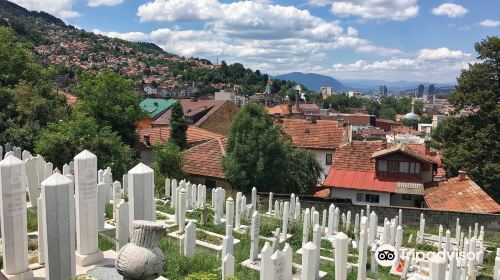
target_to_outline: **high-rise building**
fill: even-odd
[[[435,88],[434,84],[430,84],[428,88],[428,92],[429,96],[433,96],[435,93]]]
[[[423,84],[421,84],[418,86],[417,93],[417,97],[423,97],[425,88]]]
[[[387,95],[387,89],[386,85],[380,85],[379,88],[379,93],[381,97],[386,97]]]

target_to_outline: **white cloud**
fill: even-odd
[[[417,16],[419,11],[419,7],[416,0],[340,0],[338,1],[334,1],[331,7],[331,11],[336,15],[341,16],[358,16],[367,19],[372,19],[393,20],[402,21]]]
[[[439,6],[433,9],[432,12],[435,15],[442,16],[446,16],[450,18],[454,18],[463,17],[468,11],[467,9],[460,5],[451,3],[444,3]]]
[[[60,18],[65,19],[71,18],[79,16],[79,13],[73,10],[72,5],[73,4],[72,0],[52,0],[48,1],[32,0],[9,0],[14,3],[19,5],[29,10],[39,11],[43,11],[51,14]]]
[[[418,59],[425,60],[436,60],[457,59],[465,59],[471,57],[471,54],[462,52],[463,51],[453,51],[443,47],[444,48],[432,49],[421,49],[418,53]]]
[[[219,9],[221,4],[216,0],[155,0],[139,6],[137,14],[143,22],[152,21],[209,21],[221,16],[221,12]]]
[[[88,0],[88,1],[87,5],[91,7],[95,7],[103,5],[104,6],[114,6],[123,3],[124,0]]]
[[[472,55],[458,50],[454,51],[447,48],[440,48],[436,49],[422,49],[414,54],[412,57],[404,58],[393,58],[386,60],[380,60],[372,62],[368,62],[364,60],[359,60],[350,64],[345,64],[339,63],[332,66],[331,72],[337,77],[362,78],[396,80],[407,79],[437,81],[453,81],[459,74],[461,69],[467,68],[469,62],[475,61]]]
[[[329,5],[334,1],[332,0],[311,0],[307,1],[307,5],[308,4],[312,6],[316,6],[323,7]]]
[[[493,20],[487,19],[482,21],[481,20],[480,25],[481,25],[485,27],[495,27],[500,26],[500,20]]]

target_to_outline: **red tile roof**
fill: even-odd
[[[292,139],[292,145],[295,147],[299,147],[311,149],[335,149],[343,143],[343,128],[338,126],[338,122],[333,120],[316,120],[315,122],[311,123],[303,119],[287,119],[277,122],[283,127],[284,131],[290,135]]]
[[[422,154],[405,144],[401,145],[388,144],[381,141],[353,141],[339,147],[335,152],[333,162],[327,177],[321,185],[329,187],[352,189],[360,189],[369,191],[388,192],[395,193],[398,182],[417,183],[422,183],[420,179],[414,178],[410,179],[394,178],[382,178],[376,177],[376,162],[373,156],[380,156],[395,152],[403,152],[418,159],[433,162],[438,160],[430,155]]]
[[[472,180],[466,175],[465,180],[460,181],[459,177],[452,178],[445,181],[437,182],[432,186],[425,189],[424,199],[429,208],[440,210],[459,211],[486,213],[500,213],[500,205],[496,202]]]
[[[272,115],[276,114],[283,115],[288,115],[289,113],[288,104],[279,104],[272,107],[266,107],[267,112]],[[299,113],[296,109],[295,105],[292,105],[292,113],[295,114]]]
[[[439,163],[437,159],[435,157],[428,155],[425,154],[425,146],[423,147],[424,149],[423,154],[421,151],[422,148],[419,146],[414,146],[415,148],[410,147],[408,144],[397,144],[393,146],[373,153],[372,158],[376,158],[380,157],[399,152],[406,154],[419,159],[423,161],[425,161],[438,164]],[[419,144],[415,144],[413,145],[417,145]]]
[[[222,167],[222,160],[225,155],[226,143],[226,138],[217,138],[187,150],[184,152],[183,171],[189,174],[224,179],[225,177]]]
[[[144,143],[144,136],[149,136],[149,140],[151,145],[152,145],[158,142],[162,143],[166,143],[169,139],[170,135],[170,126],[164,127],[141,128],[136,130],[139,135],[139,148],[148,148]],[[199,143],[205,142],[213,139],[222,137],[223,136],[218,134],[207,130],[193,126],[188,126],[187,135],[187,141],[189,146]]]

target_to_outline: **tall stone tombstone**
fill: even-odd
[[[103,259],[103,255],[98,248],[98,221],[97,172],[97,157],[89,151],[85,150],[74,157],[75,198],[77,249],[76,256],[76,263],[81,266],[86,266],[97,263]]]
[[[272,274],[272,278],[269,279],[283,280],[286,278],[284,278],[285,266],[285,257],[284,253],[279,250],[276,250],[270,259],[270,263],[272,268],[271,270]]]
[[[178,194],[177,209],[176,213],[178,213],[178,226],[179,226],[178,230],[180,233],[184,232],[185,226],[185,219],[187,207],[187,196],[185,188],[181,188]]]
[[[44,232],[43,211],[43,199],[41,196],[37,199],[37,203],[38,207],[37,207],[38,237],[39,242],[38,245],[38,263],[41,264],[45,264],[45,243],[43,242],[44,238]]]
[[[203,198],[203,185],[199,184],[198,183],[197,192],[198,192],[197,195],[197,207],[200,208],[202,207],[202,202],[201,202]]]
[[[3,148],[0,144],[0,160],[3,160]]]
[[[316,279],[316,272],[315,268],[316,258],[316,252],[318,248],[311,242],[308,242],[302,246],[302,269],[301,280],[312,280]]]
[[[223,238],[222,245],[222,253],[221,257],[223,258],[228,254],[233,254],[234,240],[232,233],[233,228],[231,225],[227,225],[226,228],[226,234]]]
[[[197,207],[197,201],[198,189],[196,184],[192,184],[191,189],[192,187],[192,202],[191,200],[192,209],[196,209]]]
[[[45,171],[44,178],[43,180],[47,179],[49,177],[53,174],[53,164],[50,162],[46,162],[45,167]]]
[[[295,215],[295,195],[293,192],[290,197],[289,208],[289,217],[288,217],[290,221],[292,221]]]
[[[343,280],[347,280],[347,266],[348,244],[348,236],[342,232],[341,232],[336,235],[335,244],[335,258],[334,256],[335,264],[335,279]]]
[[[113,218],[115,221],[116,223],[117,217],[117,207],[121,200],[121,195],[122,193],[121,188],[121,184],[119,181],[115,181],[113,184]]]
[[[38,198],[40,195],[39,185],[37,171],[37,159],[32,157],[25,159],[26,172],[27,178],[28,191],[31,204],[31,206],[36,208],[37,206],[37,202]]]
[[[254,211],[252,215],[251,222],[250,234],[251,240],[250,256],[250,260],[254,261],[258,259],[259,242],[260,228],[260,216],[258,212]]]
[[[165,197],[169,198],[171,193],[171,180],[170,178],[166,178],[165,181],[165,188],[164,186],[165,190]]]
[[[315,260],[316,260],[315,266],[315,270],[316,274],[315,273],[315,278],[318,278],[319,276],[320,257],[321,251],[320,253],[321,247],[321,237],[320,226],[316,224],[313,229],[313,242],[315,245],[317,249],[316,252],[316,256]]]
[[[75,208],[72,181],[65,176],[58,173],[56,173],[42,182],[43,211],[44,234],[43,234],[45,246],[46,279],[73,279],[76,275],[75,250]]]
[[[252,208],[252,212],[255,211],[257,211],[257,190],[254,186],[252,189],[251,198]]]
[[[22,149],[19,147],[14,147],[13,152],[14,150],[14,154],[18,159],[22,159]]]
[[[189,182],[188,182],[185,189],[186,189],[187,199],[187,210],[191,210],[192,208],[192,184]]]
[[[109,201],[113,199],[113,195],[112,178],[112,173],[110,168],[109,167],[104,171],[103,176],[103,181],[106,187],[106,204],[110,202]]]
[[[183,245],[183,252],[185,256],[189,259],[191,259],[194,257],[196,245],[196,224],[190,221],[185,228],[184,240]]]
[[[33,279],[33,273],[28,267],[28,251],[27,228],[27,216],[25,192],[26,180],[25,167],[25,163],[21,160],[12,155],[7,157],[0,162],[0,215],[1,213],[0,221],[2,237],[3,273],[10,279]]]
[[[224,196],[223,191],[221,188],[217,188],[215,192],[215,218],[214,222],[217,224],[221,223],[221,219],[223,212],[223,206]]]
[[[282,240],[286,240],[287,234],[288,225],[289,217],[289,203],[288,201],[284,203],[284,212],[283,216],[282,233],[281,238]]]
[[[229,225],[233,226],[234,216],[234,201],[231,196],[226,201],[226,226]]]
[[[429,261],[429,280],[440,280],[445,279],[446,269],[446,264],[445,259],[441,257],[437,254],[435,254]]]
[[[71,174],[70,170],[70,166],[68,164],[64,164],[63,167],[63,173],[61,174],[65,175],[69,175]]]
[[[128,174],[123,174],[122,179],[122,184],[123,190],[125,194],[128,194]]]
[[[240,228],[241,214],[241,202],[242,194],[241,192],[237,192],[235,206],[235,224],[234,228],[237,230],[241,229]]]
[[[22,154],[22,158],[20,158],[24,161],[29,158],[32,157],[31,153],[29,151],[25,150],[23,150]]]
[[[372,211],[370,215],[369,213],[370,218],[369,219],[369,226],[368,238],[368,242],[370,245],[376,240],[377,232],[378,217],[374,211]]]
[[[128,243],[129,235],[129,215],[128,202],[122,199],[118,205],[117,204],[116,214],[117,218],[116,225],[116,229],[117,251],[126,244]]]
[[[357,280],[366,280],[366,274],[367,252],[367,241],[366,224],[367,218],[362,216],[361,221],[359,238],[358,253],[358,271]]]
[[[330,204],[328,211],[328,221],[327,236],[332,236],[334,231],[333,229],[334,225],[335,215],[335,206],[332,204]]]
[[[38,180],[38,187],[40,187],[41,183],[45,178],[45,165],[46,163],[44,159],[41,155],[37,155],[36,159],[37,159],[36,163],[36,167]]]
[[[226,279],[226,277],[230,276],[234,276],[234,272],[235,260],[232,254],[227,254],[222,260],[222,279]]]
[[[283,280],[288,279],[292,279],[293,269],[293,263],[292,265],[293,257],[293,248],[287,243],[286,243],[283,249],[283,253],[285,254],[284,271],[284,275]]]
[[[105,183],[101,182],[97,184],[98,194],[98,229],[100,230],[104,229],[105,223],[105,206],[107,202],[107,187]]]
[[[308,242],[309,234],[309,221],[310,217],[309,208],[307,208],[304,213],[303,222],[303,234],[302,243],[303,245],[307,243]]]
[[[271,261],[271,257],[273,253],[273,249],[272,248],[269,244],[267,241],[261,251],[261,263],[260,276],[260,280],[270,280],[275,278],[272,278],[272,269],[273,269]]]
[[[273,193],[271,192],[269,192],[268,208],[268,214],[271,215],[272,213],[272,209]]]
[[[133,220],[140,220],[155,221],[156,219],[154,193],[154,170],[142,163],[139,163],[128,172],[128,177],[129,191],[128,195],[129,201],[129,211],[130,217],[129,222],[131,225]]]

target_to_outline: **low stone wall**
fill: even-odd
[[[399,209],[403,209],[403,224],[415,227],[419,227],[419,222],[420,214],[423,213],[426,220],[426,227],[437,227],[441,224],[444,228],[448,228],[454,231],[456,224],[456,218],[459,218],[462,231],[467,232],[470,225],[473,229],[475,223],[485,227],[486,232],[500,233],[500,214],[489,214],[468,212],[450,211],[443,211],[425,208],[402,207],[382,206],[371,205],[370,208],[378,214],[379,222],[383,221],[383,217],[393,217],[397,215]],[[355,213],[359,213],[364,208],[366,212],[366,205],[360,205],[354,204],[340,200],[330,199],[322,199],[310,196],[299,196],[302,210],[314,206],[318,212],[322,213],[323,209],[327,209],[332,202],[343,212],[351,211],[354,219]],[[268,209],[268,194],[264,193],[259,193],[259,202],[262,210]],[[273,200],[289,200],[289,195],[273,194]]]

